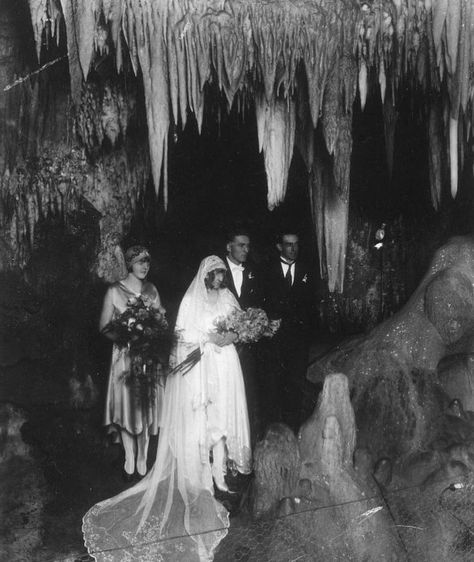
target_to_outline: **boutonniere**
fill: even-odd
[[[248,279],[250,280],[254,279],[254,276],[253,272],[249,271],[248,274]]]
[[[307,283],[308,278],[308,274],[305,274],[303,278],[302,277],[302,281],[303,283]]]

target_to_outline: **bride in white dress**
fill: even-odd
[[[215,320],[226,315],[239,306],[231,291],[222,287],[225,265],[218,256],[209,256],[202,261],[197,274],[184,296],[179,310],[176,327],[178,342],[171,362],[178,365],[198,346],[202,352],[201,360],[185,375],[176,374],[169,377],[166,385],[160,436],[155,464],[149,474],[135,486],[115,497],[95,505],[85,516],[83,522],[84,540],[89,553],[98,561],[150,561],[202,562],[213,560],[215,548],[226,534],[229,525],[228,512],[214,497],[213,479],[217,488],[226,490],[225,474],[227,463],[243,474],[251,472],[251,457],[249,427],[243,379],[233,335],[220,335],[215,332]]]

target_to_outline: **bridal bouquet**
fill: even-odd
[[[238,335],[237,343],[253,343],[258,341],[263,337],[273,337],[280,327],[281,320],[270,320],[264,310],[250,307],[245,310],[236,309],[226,317],[218,319],[216,322],[217,333],[224,334],[228,332],[234,332]]]
[[[164,314],[151,306],[151,302],[144,296],[129,298],[125,311],[106,325],[103,331],[114,334],[114,342],[120,349],[127,348],[130,359],[130,369],[123,374],[125,383],[138,389],[142,403],[147,406],[152,403],[156,395],[157,384],[161,383],[166,375],[165,369],[170,340],[170,334],[168,324]]]
[[[241,343],[246,344],[258,342],[263,337],[272,338],[280,327],[281,320],[270,320],[264,310],[250,307],[245,310],[236,309],[227,316],[219,318],[215,321],[216,333],[223,335],[230,332],[237,334],[237,338],[236,343]],[[172,369],[171,373],[175,373],[180,372],[184,375],[198,363],[202,356],[202,352],[198,347],[188,355],[184,361]]]

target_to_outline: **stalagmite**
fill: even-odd
[[[331,374],[326,377],[322,392],[318,399],[318,403],[311,417],[304,425],[301,431],[300,442],[300,452],[302,463],[301,478],[313,479],[315,474],[314,464],[321,464],[322,471],[318,473],[329,479],[334,475],[330,468],[336,462],[336,468],[346,467],[352,465],[356,439],[355,418],[349,395],[348,379],[343,374]],[[331,454],[325,454],[328,448],[328,443],[332,441],[327,434],[325,427],[328,419],[337,421],[339,437],[337,441],[338,450]],[[316,426],[319,431],[313,431]],[[334,425],[331,420],[330,426]]]

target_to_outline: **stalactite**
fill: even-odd
[[[347,241],[348,221],[349,201],[342,198],[337,192],[326,194],[324,213],[324,228],[327,269],[328,273],[328,287],[330,291],[337,291],[342,292],[344,280],[346,249]]]
[[[356,94],[357,67],[351,53],[346,53],[333,66],[327,82],[326,89],[324,93],[323,108],[321,121],[323,134],[329,154],[334,156],[334,164],[333,168],[336,188],[343,200],[347,200],[349,191],[350,165],[352,149],[352,105]]]
[[[293,153],[296,120],[295,109],[295,102],[291,100],[277,100],[267,103],[265,96],[261,96],[255,100],[260,151],[264,152],[264,160],[267,179],[267,194],[268,208],[271,210],[282,202],[285,196],[289,169]]]
[[[309,188],[312,207],[312,216],[318,242],[321,272],[321,276],[327,279],[328,287],[331,292],[337,291],[342,292],[344,280],[348,222],[349,201],[341,196],[335,187],[334,175],[330,163],[323,159],[319,153],[322,149],[316,146],[313,170],[309,178]]]
[[[115,49],[116,63],[117,70],[120,71],[123,65],[123,61],[122,44],[120,35],[122,23],[123,0],[102,0],[102,3],[105,20],[110,23],[111,33],[111,38]]]
[[[361,109],[364,110],[366,102],[367,97],[368,85],[367,66],[365,61],[362,57],[359,63],[359,68],[358,83],[360,99]]]
[[[79,53],[75,36],[75,23],[73,3],[74,0],[60,0],[62,8],[66,28],[69,69],[71,88],[71,97],[77,105],[80,101],[81,91],[83,80],[83,76],[79,59]]]
[[[396,109],[395,104],[390,95],[386,97],[383,106],[384,130],[385,143],[387,162],[389,177],[391,180],[393,173],[394,149],[395,132],[398,117],[398,113]]]
[[[298,67],[304,70],[307,83],[308,120],[314,129],[321,120],[327,146],[334,159],[334,175],[339,196],[345,202],[348,196],[350,151],[350,109],[354,98],[352,85],[358,80],[361,108],[366,105],[369,75],[378,78],[382,100],[390,99],[391,106],[386,107],[386,137],[389,167],[393,150],[393,121],[398,89],[406,77],[412,86],[425,90],[439,89],[449,114],[450,124],[445,123],[444,134],[448,139],[452,194],[457,192],[459,156],[463,153],[458,138],[462,131],[470,131],[474,91],[471,67],[474,61],[474,1],[424,0],[374,0],[370,2],[336,2],[329,0],[286,2],[260,2],[252,0],[236,0],[231,3],[195,0],[29,0],[38,54],[44,25],[58,27],[58,7],[61,3],[66,27],[72,98],[78,106],[82,89],[96,50],[107,51],[109,39],[101,22],[105,20],[110,31],[118,69],[123,68],[122,33],[125,39],[133,70],[143,76],[152,170],[156,191],[160,188],[162,173],[166,191],[165,163],[170,115],[176,125],[185,126],[189,110],[194,112],[200,130],[204,104],[204,85],[215,77],[231,108],[236,95],[244,92],[257,98],[264,92],[266,105],[285,140],[278,144],[267,131],[262,102],[257,99],[261,147],[264,151],[268,181],[268,202],[270,207],[279,203],[284,195],[286,182],[276,177],[275,155],[285,155],[280,170],[284,175],[292,157],[287,151],[293,146],[294,108],[285,114],[277,98],[293,99],[300,86]],[[433,205],[439,205],[440,143],[431,143],[430,150]],[[357,70],[344,71],[347,54],[357,53]],[[308,156],[309,144],[300,138],[298,142]],[[336,204],[331,213],[344,215]],[[308,140],[306,133],[312,127],[299,127]],[[305,157],[306,165],[311,169],[311,157]],[[109,139],[114,144],[113,130]]]
[[[438,210],[441,201],[442,183],[442,166],[443,160],[442,155],[444,151],[442,147],[443,136],[442,129],[442,119],[439,108],[433,101],[429,109],[428,132],[429,165],[431,200],[434,208]]]
[[[61,13],[56,4],[55,0],[29,0],[29,4],[32,24],[36,46],[37,58],[40,62],[40,57],[43,39],[43,32],[46,31],[46,37],[57,40],[59,39],[59,28],[61,17]]]
[[[133,34],[137,37],[138,58],[142,72],[145,96],[151,163],[156,192],[159,193],[162,167],[169,126],[169,99],[168,76],[163,62],[166,58],[163,31],[166,27],[167,6],[148,0],[141,2],[139,11],[132,0],[127,0],[126,8],[129,13],[129,21],[134,20]],[[164,184],[164,193],[168,187]],[[126,40],[131,43],[129,35]]]
[[[321,279],[327,279],[326,255],[324,243],[324,204],[326,189],[329,179],[326,167],[323,162],[316,149],[315,150],[313,160],[313,166],[308,178],[308,186],[310,198],[312,220],[315,231],[317,243],[320,268],[320,275]]]
[[[338,120],[338,129],[339,129],[334,156],[333,171],[336,189],[343,201],[348,201],[349,197],[350,181],[350,173],[352,149],[353,140],[352,137],[352,114],[341,114]]]
[[[296,120],[295,143],[305,163],[308,174],[311,172],[313,166],[314,152],[314,132],[312,120],[310,113],[309,104],[306,97],[302,93],[302,89],[298,89],[296,93],[297,94],[296,111]]]
[[[72,15],[74,23],[75,38],[77,44],[79,60],[84,78],[87,79],[94,51],[94,43],[93,39],[96,34],[96,26],[100,9],[99,0],[71,0],[72,10]]]
[[[449,119],[449,146],[450,176],[451,194],[454,200],[456,196],[458,187],[458,120],[451,117]]]

